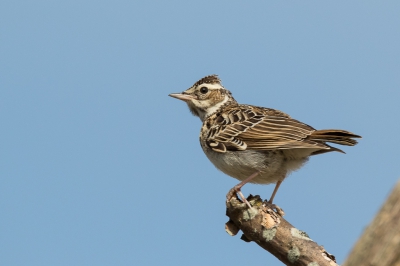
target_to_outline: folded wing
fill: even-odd
[[[248,149],[261,150],[284,149],[314,149],[319,150],[314,154],[330,151],[342,151],[327,144],[324,142],[330,142],[338,144],[353,146],[358,142],[352,138],[359,138],[359,136],[347,131],[341,130],[316,130],[310,126],[294,119],[282,112],[273,109],[251,106],[235,106],[235,108],[226,110],[221,114],[217,114],[209,118],[215,120],[206,137],[206,143],[214,150],[218,152],[225,152],[228,150],[244,150]]]

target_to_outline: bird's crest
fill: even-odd
[[[218,76],[218,75],[213,74],[215,75],[211,75],[204,77],[198,81],[192,86],[195,87],[199,85],[204,83],[213,84],[220,84],[221,86],[221,81]]]

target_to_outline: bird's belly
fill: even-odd
[[[207,147],[203,147],[204,152],[211,162],[220,170],[226,174],[239,180],[243,180],[256,172],[260,172],[255,178],[250,181],[250,183],[266,184],[275,183],[285,178],[287,173],[286,164],[282,151],[256,151],[252,150],[238,151],[228,151],[224,153],[215,152]]]

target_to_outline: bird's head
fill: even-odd
[[[170,96],[181,100],[187,103],[189,108],[193,115],[197,116],[203,121],[207,117],[216,112],[224,106],[236,103],[235,99],[232,97],[231,92],[226,89],[222,86],[221,81],[217,75],[210,75],[203,78],[198,81],[191,87],[185,91],[181,93],[173,93],[168,96]]]

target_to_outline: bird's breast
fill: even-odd
[[[267,184],[271,183],[275,183],[280,180],[283,180],[286,175],[285,162],[283,155],[280,151],[257,151],[253,150],[235,151],[227,151],[224,153],[216,152],[206,145],[202,145],[203,150],[207,157],[214,165],[218,169],[228,175],[239,180],[243,180],[256,172],[260,172],[259,176],[252,180],[251,183]]]

